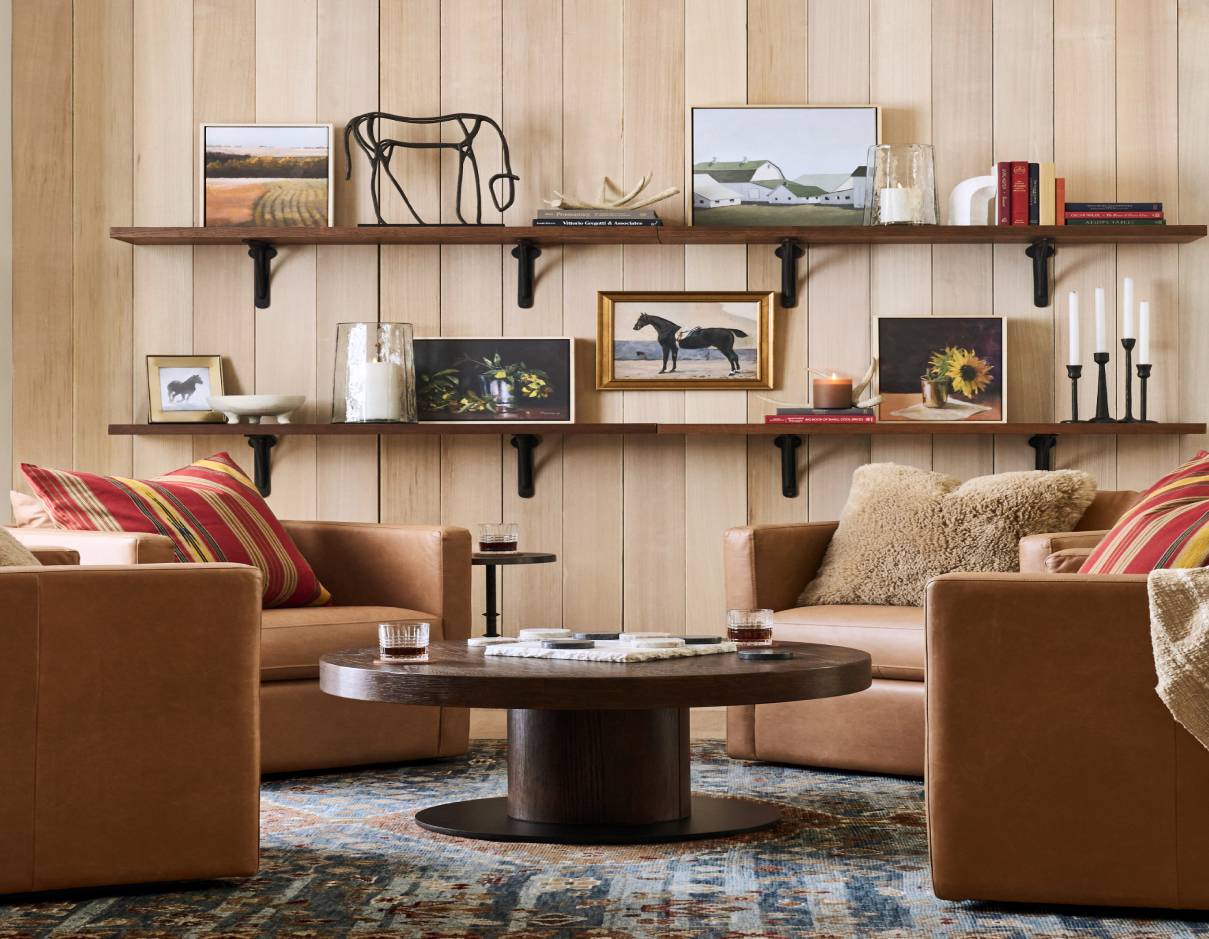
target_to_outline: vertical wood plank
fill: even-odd
[[[13,233],[12,172],[11,159],[13,152],[13,58],[13,14],[11,0],[0,0],[0,47],[8,51],[2,60],[8,67],[0,71],[0,152],[9,154],[10,162],[8,169],[0,172],[0,256],[7,257],[8,263],[0,264],[0,333],[6,340],[0,347],[0,495],[13,489],[12,402],[14,364],[12,358],[12,277]],[[0,503],[0,518],[7,524],[12,517]]]
[[[192,225],[195,168],[192,111],[179,103],[193,100],[193,0],[135,0],[133,11],[133,144],[134,148],[133,221],[135,225]],[[146,366],[147,354],[190,354],[193,350],[193,249],[186,246],[164,246],[133,252],[133,356],[130,364],[133,392],[133,412],[136,423],[148,420],[149,394]],[[133,473],[143,479],[189,463],[192,458],[192,441],[187,438],[133,438]]]
[[[48,0],[44,2],[15,4],[12,11],[12,175],[13,179],[12,330],[13,379],[12,448],[14,461],[64,468],[73,465],[73,287],[71,245],[73,230],[72,188],[64,183],[73,177],[72,112],[66,104],[72,95],[72,0]],[[27,493],[30,489],[17,469],[13,483]]]
[[[107,236],[109,226],[130,224],[133,205],[132,179],[133,29],[131,0],[100,0],[75,6],[72,99],[73,119],[73,186],[74,456],[74,468],[93,472],[126,474],[132,470],[132,439],[107,435],[107,424],[128,420],[132,412],[132,248]]]

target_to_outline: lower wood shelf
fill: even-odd
[[[1025,436],[1035,452],[1035,468],[1043,470],[1053,469],[1053,450],[1059,436],[1140,436],[1206,434],[1205,423],[994,423],[922,424],[910,423],[834,424],[772,424],[540,423],[498,422],[494,423],[338,424],[333,423],[243,424],[209,423],[165,424],[109,424],[108,433],[115,436],[244,436],[254,452],[254,480],[258,489],[266,498],[271,492],[271,450],[282,436],[507,435],[517,452],[518,496],[528,499],[534,495],[534,451],[544,436],[556,437],[598,435],[731,436],[770,436],[781,453],[782,494],[789,499],[798,496],[797,450],[806,436]]]

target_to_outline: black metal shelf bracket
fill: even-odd
[[[796,461],[796,452],[802,443],[802,437],[798,435],[783,434],[775,437],[773,443],[780,450],[781,460],[781,475],[782,493],[785,498],[796,498],[799,494]]]
[[[518,262],[517,287],[517,306],[524,309],[532,308],[534,301],[534,278],[535,259],[541,255],[541,249],[536,243],[528,239],[520,239],[510,253]]]
[[[278,436],[270,434],[247,434],[245,438],[254,451],[254,482],[259,493],[266,498],[271,495],[271,458],[270,451],[278,443]]]
[[[793,308],[797,306],[798,299],[797,286],[798,281],[797,270],[797,263],[806,251],[796,239],[784,238],[774,253],[781,261],[781,304],[783,308]]]
[[[248,255],[252,258],[254,265],[254,303],[256,308],[265,309],[269,307],[271,302],[271,260],[277,255],[277,251],[271,243],[259,240],[249,240],[244,243],[248,246]]]
[[[1035,470],[1053,470],[1053,451],[1057,441],[1057,435],[1051,434],[1036,434],[1028,438],[1028,444],[1035,450]]]
[[[541,442],[541,436],[529,434],[519,434],[511,436],[511,444],[517,451],[517,491],[520,498],[531,498],[535,495],[534,474],[534,450]]]
[[[1050,290],[1049,261],[1057,253],[1054,238],[1044,237],[1033,240],[1025,250],[1026,256],[1032,259],[1034,302],[1035,307],[1047,307],[1050,302]]]

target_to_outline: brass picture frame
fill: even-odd
[[[774,294],[762,291],[602,291],[598,293],[597,339],[597,390],[769,390],[773,388],[773,324]]]
[[[150,423],[174,423],[223,422],[223,415],[209,408],[210,394],[223,394],[222,359],[221,355],[147,355],[147,367],[149,398],[148,418]]]

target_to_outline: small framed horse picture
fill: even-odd
[[[225,418],[210,408],[210,396],[224,393],[220,355],[148,355],[147,362],[149,389],[148,421],[155,423],[220,422]]]
[[[773,294],[766,292],[617,292],[598,292],[597,388],[603,390],[718,390],[773,389]]]

